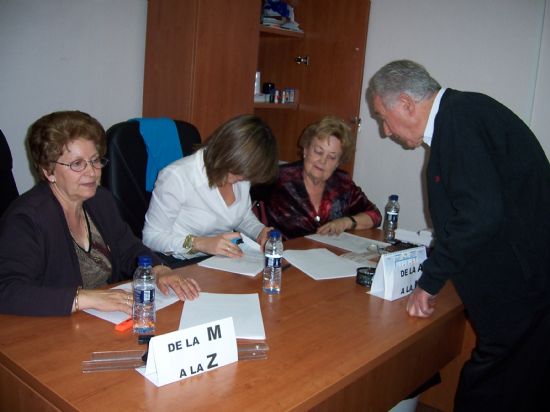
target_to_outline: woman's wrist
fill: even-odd
[[[75,299],[74,297],[73,304],[73,312],[77,312],[80,311],[80,304],[79,299],[82,288],[80,285],[76,290]]]
[[[164,264],[160,264],[153,267],[153,271],[157,278],[157,279],[164,274],[172,270],[170,267]]]
[[[204,252],[204,247],[203,243],[204,237],[193,236],[192,243],[192,248],[194,253],[203,252]]]

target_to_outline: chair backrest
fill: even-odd
[[[107,152],[106,156],[110,161],[103,170],[102,179],[102,185],[111,191],[117,203],[120,213],[138,238],[142,238],[142,233],[145,215],[147,211],[152,193],[146,190],[146,172],[148,155],[144,141],[140,132],[140,126],[138,120],[130,120],[113,125],[107,131]],[[180,120],[175,120],[183,155],[186,156],[193,153],[201,142],[200,134],[194,125]]]
[[[2,215],[12,201],[19,195],[12,171],[13,162],[10,148],[6,139],[1,130],[0,129],[0,217]]]

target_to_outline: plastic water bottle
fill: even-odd
[[[271,230],[269,233],[269,237],[266,243],[264,257],[265,255],[265,264],[263,272],[263,291],[268,294],[279,294],[281,290],[282,274],[281,262],[283,253],[283,246],[281,234],[278,230]]]
[[[398,224],[398,218],[400,207],[398,200],[398,195],[392,194],[389,198],[388,202],[385,207],[385,214],[383,226],[384,238],[385,241],[391,243],[395,242],[395,234]]]
[[[137,334],[144,335],[153,334],[155,330],[156,315],[155,308],[155,277],[152,268],[152,260],[150,256],[138,256],[138,266],[134,272],[133,283],[134,302],[133,305],[133,331]]]

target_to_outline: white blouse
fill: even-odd
[[[184,254],[183,242],[188,233],[197,236],[210,236],[235,231],[242,232],[253,239],[257,238],[264,226],[256,217],[252,211],[249,191],[251,184],[247,181],[241,181],[232,185],[236,200],[228,207],[217,187],[210,188],[204,165],[203,153],[205,149],[201,149],[194,154],[175,161],[166,167],[159,173],[145,219],[143,234],[143,243],[151,249],[180,258],[189,258],[197,255]]]

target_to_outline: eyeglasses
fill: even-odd
[[[70,167],[70,169],[76,172],[81,172],[85,170],[89,163],[94,169],[101,169],[105,167],[108,163],[110,159],[104,158],[97,158],[90,160],[78,159],[68,164],[56,161],[51,162],[54,163]]]

